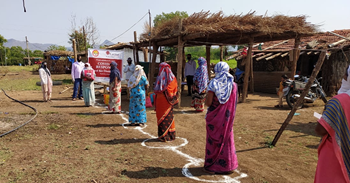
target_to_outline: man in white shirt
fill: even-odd
[[[72,65],[72,68],[71,73],[72,79],[74,83],[74,87],[72,99],[74,101],[76,100],[77,96],[78,88],[79,90],[78,98],[82,100],[83,99],[82,90],[82,82],[81,73],[84,68],[84,64],[81,59],[81,56],[78,56],[77,62],[76,60]]]
[[[129,80],[131,76],[134,72],[135,68],[135,66],[136,65],[132,64],[132,60],[130,57],[127,59],[128,65],[124,66],[123,72],[126,74],[125,77],[126,82],[128,83]],[[129,99],[129,90],[127,90],[127,95]]]
[[[191,54],[187,54],[187,60],[188,60],[185,65],[185,71],[184,73],[187,81],[188,91],[188,96],[191,96],[191,88],[193,84],[193,79],[196,69],[196,63],[195,61],[191,59]]]

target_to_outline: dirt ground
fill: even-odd
[[[197,113],[190,107],[190,97],[186,97],[187,91],[182,95],[182,108],[174,110],[177,138],[174,142],[165,143],[154,140],[157,135],[156,115],[153,108],[147,108],[147,126],[141,127],[122,126],[128,120],[128,101],[125,94],[122,98],[122,115],[110,114],[103,114],[106,110],[101,95],[95,96],[99,105],[95,107],[84,107],[83,100],[71,101],[72,90],[59,94],[66,86],[54,86],[52,103],[42,102],[42,96],[41,91],[5,91],[8,95],[38,109],[38,116],[25,126],[12,133],[0,138],[0,182],[195,182],[199,181],[210,182],[240,182],[244,183],[257,182],[313,182],[317,161],[317,148],[320,139],[315,133],[316,120],[313,116],[314,111],[322,113],[324,103],[320,100],[299,110],[282,135],[276,147],[270,148],[266,145],[271,142],[289,112],[289,108],[276,109],[272,106],[277,105],[277,95],[258,93],[249,96],[246,103],[238,103],[234,127],[235,142],[238,157],[239,167],[237,171],[230,175],[209,175],[202,171],[204,157],[206,131],[205,126],[205,113]],[[12,123],[21,124],[32,118],[35,113],[31,109],[9,99],[0,91],[0,132],[4,132]],[[53,75],[54,80],[70,76]]]

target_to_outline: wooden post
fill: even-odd
[[[153,53],[152,60],[151,64],[149,68],[149,78],[151,90],[153,91],[154,75],[155,71],[155,67],[157,55],[158,47],[155,42],[153,45]]]
[[[250,87],[251,93],[254,93],[254,83],[253,68],[253,59],[251,55],[250,60],[251,64],[250,65],[251,70],[250,71]]]
[[[146,46],[143,50],[144,56],[144,62],[148,62],[148,49]]]
[[[224,46],[220,45],[220,61],[221,61],[225,60],[223,58],[224,56],[223,51],[223,47]]]
[[[184,42],[181,35],[179,35],[178,38],[178,47],[177,64],[177,81],[178,85],[179,99],[178,108],[182,107],[181,106],[181,96],[182,90],[181,92],[182,75],[183,55],[184,51],[183,53]]]
[[[74,57],[75,63],[77,60],[77,53],[76,44],[76,40],[74,39],[72,41],[73,43],[73,47]]]
[[[85,49],[84,47],[85,55],[85,56],[87,60],[86,60],[88,63],[88,54],[87,49],[88,51],[87,46],[87,41],[85,31],[85,29],[83,25],[83,29],[84,41],[84,45]]]
[[[251,67],[252,48],[253,44],[253,39],[251,38],[249,42],[249,47],[246,59],[244,78],[243,88],[242,101],[243,103],[246,102],[246,98],[248,89],[249,79]]]
[[[210,67],[211,69],[210,62],[210,51],[211,45],[207,45],[206,48],[206,54],[207,66],[209,81],[211,78],[211,72]]]
[[[135,65],[138,64],[139,64],[139,57],[138,53],[137,40],[137,35],[135,30],[134,33],[134,45],[133,49],[134,53],[133,55],[134,57],[134,61]]]
[[[309,91],[309,90],[321,68],[325,59],[326,54],[325,50],[324,52],[323,50],[319,57],[317,62],[315,68],[314,68],[310,78],[309,79],[300,97],[296,102],[289,114],[282,125],[275,137],[271,145],[275,146],[278,140],[289,123],[292,119],[297,109],[300,105],[304,99],[304,98]]]
[[[299,57],[299,51],[300,37],[296,37],[298,38],[295,38],[295,42],[293,52],[293,61],[292,65],[291,74],[290,78],[293,80],[294,80],[294,77],[296,73],[297,62]]]

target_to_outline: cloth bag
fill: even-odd
[[[148,108],[152,107],[152,104],[151,99],[148,95],[146,98],[146,108]]]

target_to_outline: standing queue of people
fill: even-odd
[[[206,151],[204,169],[210,173],[229,173],[236,169],[238,165],[233,136],[233,126],[237,102],[237,87],[231,74],[229,74],[229,65],[225,62],[219,62],[214,69],[216,76],[209,82],[207,67],[207,62],[202,56],[198,60],[199,67],[193,73],[193,85],[188,89],[191,90],[192,100],[191,106],[197,111],[203,112],[205,103],[208,107],[206,118]],[[177,79],[173,73],[169,64],[164,62],[159,65],[159,71],[154,88],[155,97],[154,102],[157,120],[158,132],[158,139],[163,142],[172,141],[176,138],[175,120],[173,111],[174,107],[178,102],[179,96]],[[129,121],[131,126],[141,126],[145,124],[147,120],[145,102],[146,104],[146,95],[149,84],[142,66],[136,65],[129,78],[127,84],[130,96],[129,109]],[[93,106],[95,101],[94,86],[95,71],[91,67],[89,63],[82,63],[80,56],[72,67],[72,78],[74,82],[73,101],[78,98],[84,100],[86,106]],[[110,65],[110,91],[108,108],[112,113],[121,114],[121,75],[117,63],[113,61]],[[39,73],[42,78],[44,99],[49,100],[52,89],[47,89],[51,81],[46,81],[42,75],[46,75],[51,76],[44,63]],[[193,60],[189,59],[191,65],[196,64]]]

